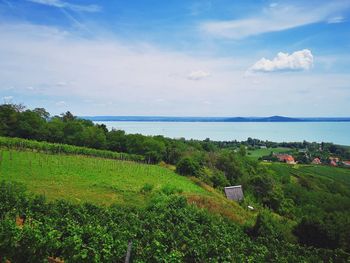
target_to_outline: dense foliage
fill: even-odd
[[[261,217],[254,229],[249,230],[250,236],[244,232],[243,228],[223,218],[209,214],[205,211],[189,205],[183,197],[174,195],[160,195],[145,209],[129,209],[124,207],[114,206],[107,208],[102,208],[89,204],[75,205],[62,201],[48,203],[40,196],[33,197],[26,194],[20,186],[1,182],[0,187],[0,254],[3,260],[9,259],[13,262],[44,262],[49,256],[58,257],[68,262],[123,262],[129,241],[132,241],[132,257],[135,262],[264,262],[272,261],[277,262],[296,262],[345,261],[350,257],[341,251],[334,252],[329,250],[306,248],[290,243],[282,239],[278,240],[279,230],[273,227],[272,218]],[[14,223],[19,218],[25,218],[24,222]]]

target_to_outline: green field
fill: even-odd
[[[259,159],[260,157],[268,155],[272,152],[277,153],[289,153],[293,151],[291,148],[286,148],[280,147],[278,148],[268,148],[264,149],[248,150],[248,156],[255,159]]]
[[[188,178],[177,175],[168,169],[153,165],[148,165],[131,162],[88,157],[87,156],[59,155],[54,155],[25,151],[12,151],[4,150],[2,153],[2,160],[0,170],[0,177],[8,181],[15,181],[25,184],[29,190],[35,193],[43,194],[50,199],[54,199],[63,198],[78,202],[89,201],[95,203],[109,204],[114,203],[127,204],[132,203],[137,204],[141,204],[147,196],[140,193],[141,188],[147,183],[153,186],[153,191],[161,190],[163,188],[176,188],[186,193],[208,194],[205,190],[192,182]]]
[[[280,163],[264,163],[275,172],[275,176],[279,177],[288,175],[294,177],[306,177],[312,179],[317,179],[321,180],[327,184],[334,183],[343,184],[344,188],[345,186],[350,187],[350,169],[346,168],[334,167],[323,165],[291,165]]]
[[[15,182],[25,185],[28,190],[36,194],[45,195],[48,200],[65,199],[75,203],[91,202],[100,205],[109,205],[115,203],[128,206],[136,206],[141,207],[147,204],[154,194],[160,192],[179,192],[187,197],[189,201],[208,209],[215,213],[219,213],[240,222],[247,217],[247,213],[237,203],[227,200],[223,194],[200,182],[177,174],[171,170],[157,165],[148,165],[140,163],[107,159],[78,155],[67,155],[49,154],[37,152],[2,149],[0,153],[1,158],[0,165],[0,180]],[[151,192],[145,193],[141,190],[146,184],[153,187]]]

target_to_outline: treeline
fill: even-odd
[[[59,116],[51,116],[44,108],[37,108],[33,110],[27,109],[23,105],[4,104],[0,106],[0,136],[15,137],[55,143],[67,144],[105,150],[141,155],[150,163],[156,163],[162,161],[172,164],[176,164],[181,158],[191,152],[206,151],[212,150],[215,146],[214,144],[207,142],[179,140],[175,140],[158,136],[144,136],[140,134],[126,134],[121,130],[114,130],[108,131],[105,125],[101,125],[95,124],[91,121],[78,118],[69,112],[69,111]]]
[[[54,154],[67,154],[82,155],[98,157],[112,159],[143,162],[144,160],[143,156],[116,152],[105,150],[100,150],[91,148],[75,146],[66,144],[62,144],[43,142],[38,141],[19,138],[1,137],[0,135],[0,147],[5,147],[9,149],[22,150],[30,150]]]
[[[58,258],[67,262],[123,262],[125,257],[129,242],[132,241],[131,257],[134,262],[346,262],[350,256],[340,250],[335,251],[324,249],[306,248],[286,241],[281,234],[281,225],[276,225],[276,219],[266,214],[260,215],[255,226],[245,228],[221,217],[210,214],[204,210],[188,205],[185,198],[174,194],[166,195],[157,195],[145,209],[128,208],[120,206],[100,207],[91,204],[75,205],[62,201],[47,203],[42,196],[33,196],[27,195],[22,187],[18,185],[0,182],[0,262],[8,260],[12,262],[46,262],[49,257]]]

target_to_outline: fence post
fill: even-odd
[[[126,255],[125,259],[125,263],[129,263],[130,262],[131,254],[132,245],[132,241],[129,241]]]

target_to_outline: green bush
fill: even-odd
[[[193,176],[197,176],[199,172],[200,168],[200,166],[198,162],[192,158],[188,157],[183,157],[185,158],[180,159],[176,166],[176,172],[182,175]]]
[[[141,193],[145,194],[149,193],[153,190],[154,186],[152,184],[146,183],[140,190]]]

